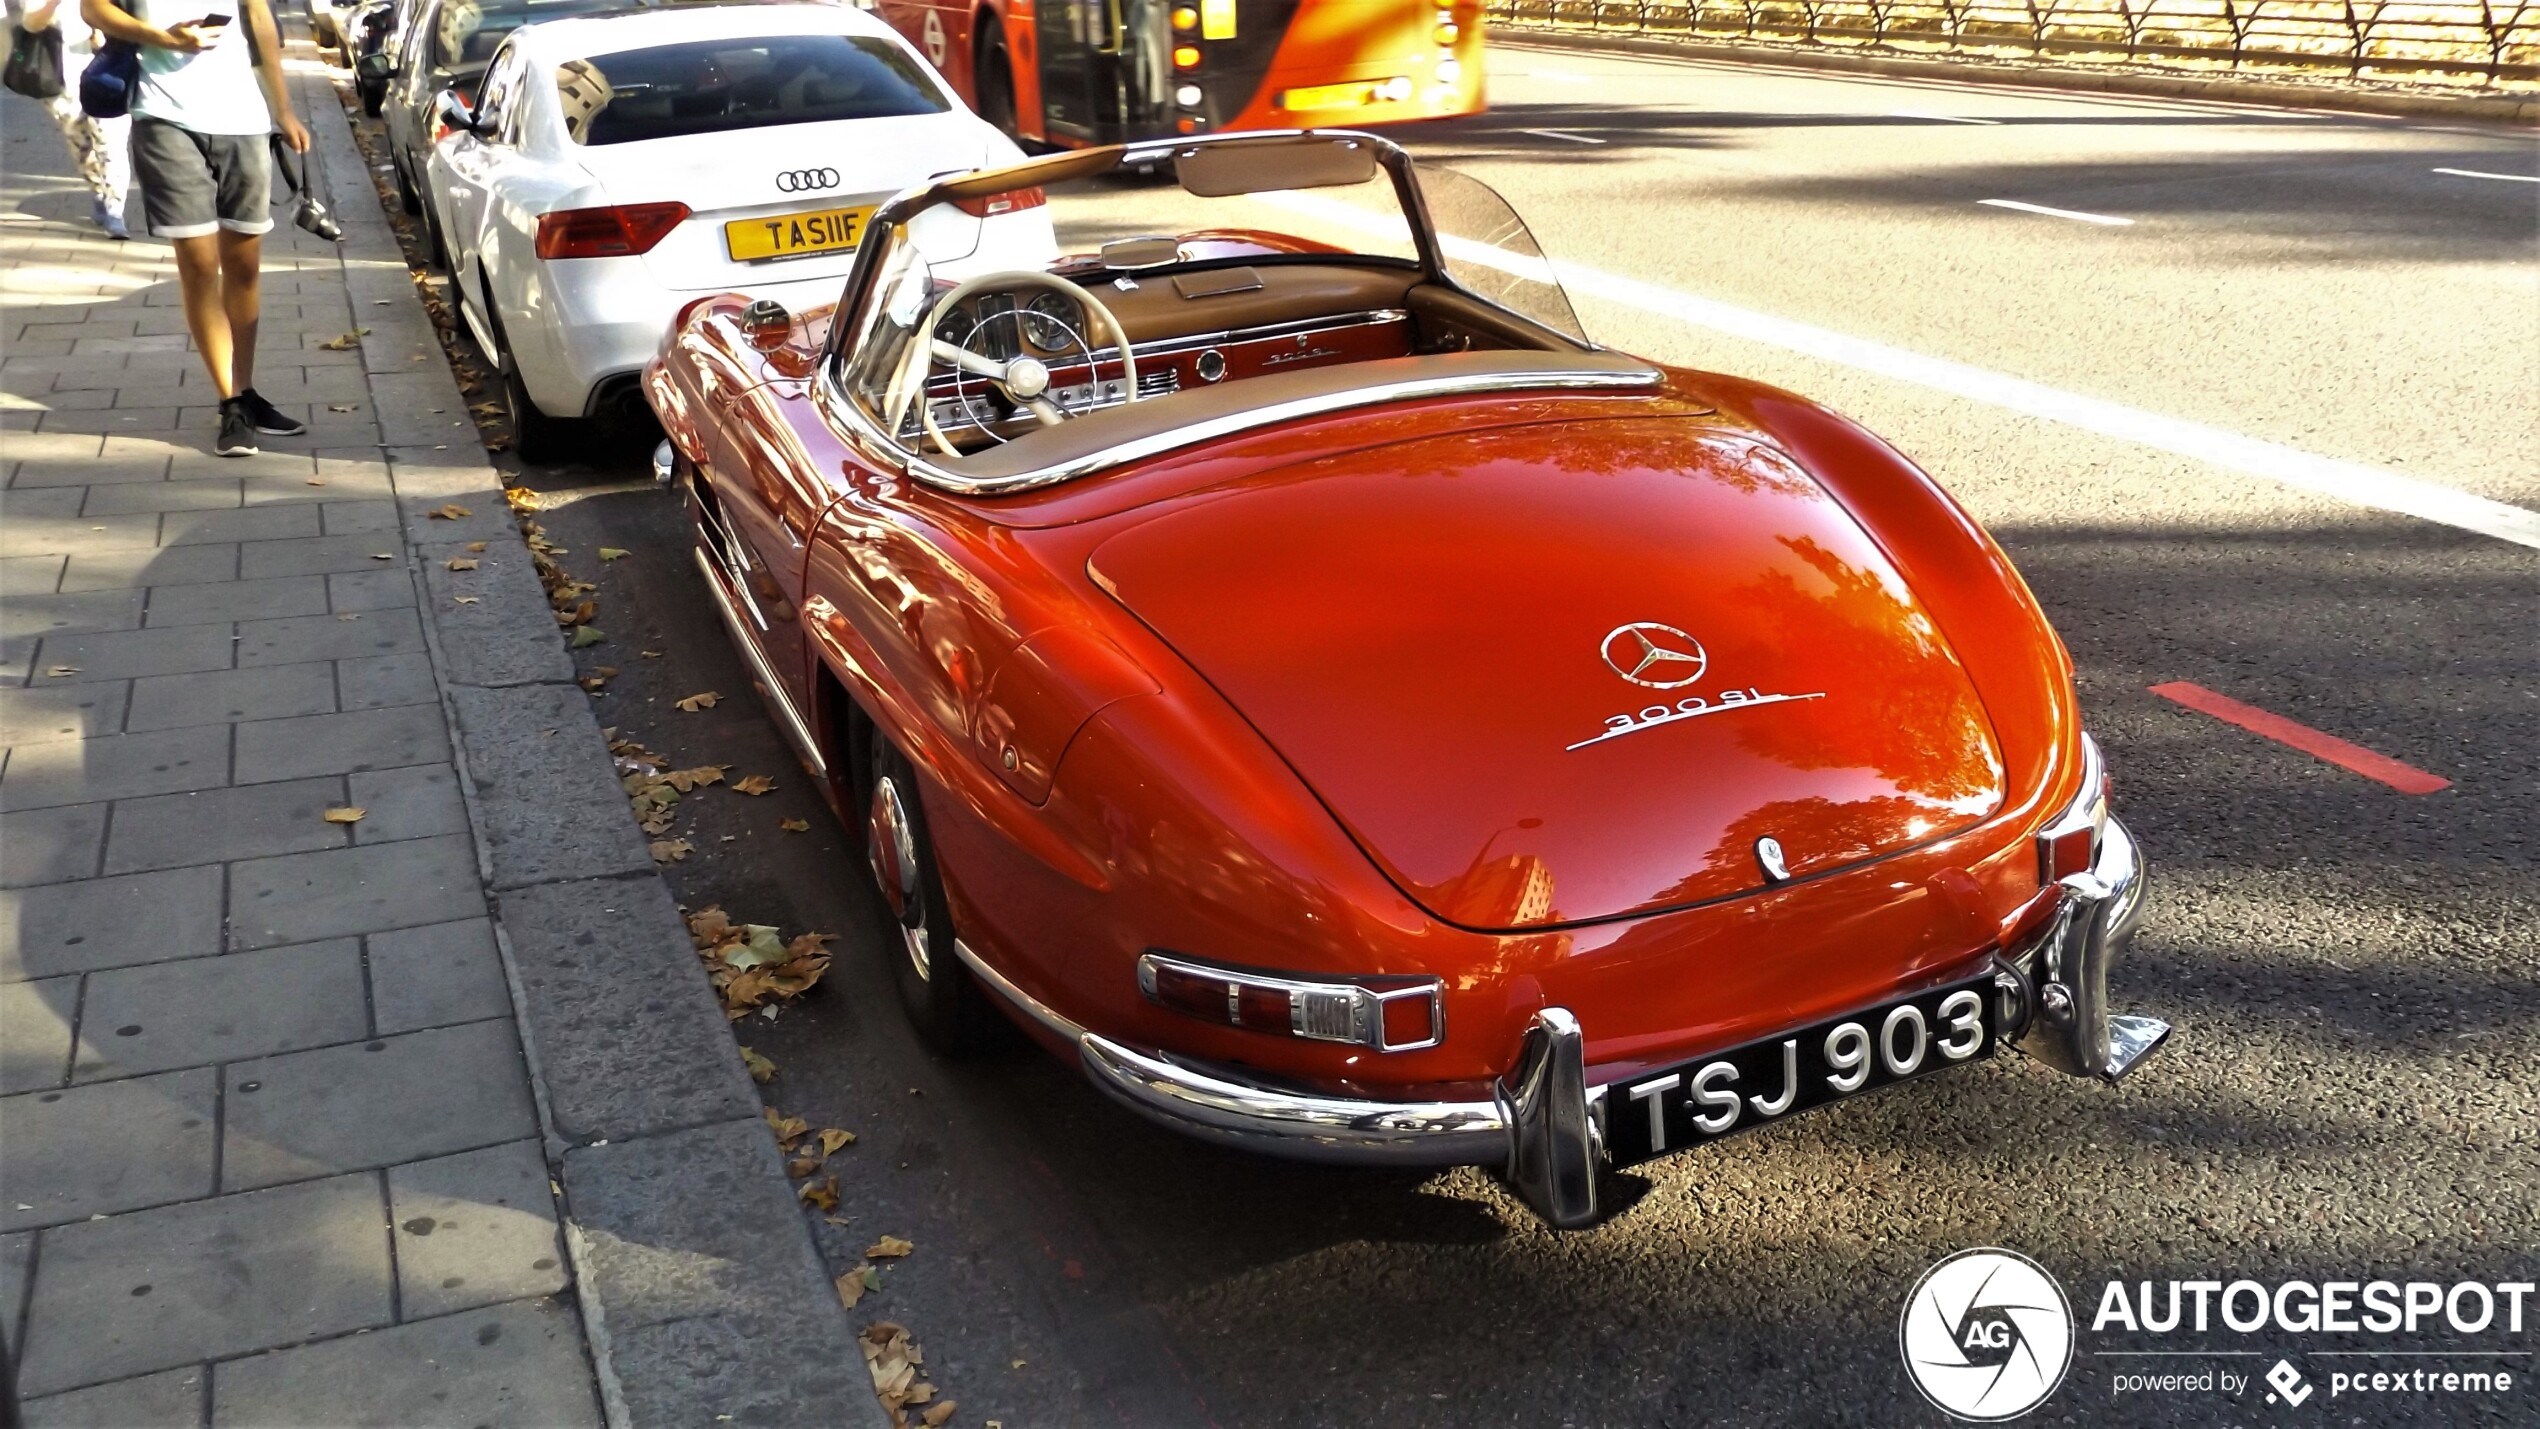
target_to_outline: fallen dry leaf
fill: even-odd
[[[606,562],[611,562],[625,557],[631,553],[625,548],[603,547],[598,548],[599,558]]]
[[[739,1049],[749,1073],[755,1082],[762,1084],[769,1083],[777,1074],[778,1068],[772,1061],[746,1045],[741,1045]]]
[[[820,1158],[812,1156],[801,1156],[789,1161],[787,1169],[790,1176],[796,1179],[804,1179],[818,1171],[823,1163]]]
[[[449,559],[446,563],[446,569],[453,571],[465,571],[478,569],[481,563],[473,558],[460,557]]]
[[[571,648],[579,649],[602,642],[605,638],[604,632],[590,625],[582,625],[575,628],[573,637],[569,643]]]
[[[705,691],[675,700],[675,707],[684,712],[696,712],[713,707],[720,702],[720,695],[712,691]]]
[[[785,819],[780,822],[780,827],[783,831],[800,833],[808,831],[810,826],[807,820],[799,819]]]
[[[763,1116],[782,1147],[790,1149],[793,1142],[809,1132],[809,1123],[800,1117],[785,1116],[772,1107],[763,1108]]]
[[[306,480],[304,484],[314,487],[322,487],[327,484],[323,479],[315,478],[311,478]]]
[[[322,816],[324,821],[333,824],[351,825],[360,821],[366,816],[366,808],[359,806],[338,806],[326,808]]]
[[[836,1128],[825,1128],[818,1133],[818,1141],[824,1155],[834,1154],[845,1146],[854,1143],[857,1139],[854,1133]]]
[[[374,560],[385,561],[390,561],[395,559],[394,554],[389,552],[376,552],[370,554],[370,558]]]
[[[653,840],[649,845],[650,854],[656,865],[682,861],[693,851],[694,846],[686,839]]]
[[[453,596],[454,603],[461,605],[472,605],[480,602],[480,597],[469,595]]]
[[[643,658],[650,659],[661,658],[664,652],[658,650],[648,649],[644,649],[639,652]]]
[[[900,1258],[911,1254],[915,1248],[913,1243],[905,1239],[885,1234],[863,1254],[870,1259]]]
[[[429,519],[455,520],[468,517],[473,514],[470,509],[455,503],[448,503],[427,513]]]
[[[929,1429],[938,1429],[950,1419],[958,1407],[958,1401],[948,1399],[929,1408],[920,1416],[922,1423]]]
[[[488,543],[483,541],[468,542],[465,549],[473,553],[483,553],[487,548]]]
[[[328,404],[328,411],[335,413],[350,413],[358,410],[358,404]]]
[[[358,328],[317,344],[318,349],[330,351],[347,351],[358,345],[360,337],[370,332],[369,328]]]
[[[751,775],[733,782],[731,786],[738,793],[753,796],[761,796],[773,790],[776,786],[772,777],[761,775]]]
[[[77,674],[82,672],[82,667],[65,664],[58,664],[48,667],[45,673],[49,677],[59,678]]]
[[[843,1307],[853,1308],[870,1287],[865,1282],[865,1271],[870,1267],[861,1267],[837,1277],[834,1283]]]
[[[838,1183],[836,1175],[829,1175],[817,1183],[807,1182],[798,1189],[798,1200],[825,1212],[835,1210],[838,1204]]]

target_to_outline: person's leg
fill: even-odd
[[[121,231],[121,191],[109,193],[111,154],[107,147],[108,139],[97,122],[84,113],[74,93],[67,91],[46,103],[81,176],[92,192],[92,219],[118,239],[127,235]]]
[[[103,180],[100,191],[111,211],[120,219],[127,206],[132,180],[129,153],[131,121],[128,115],[116,118],[90,121],[99,135]]]
[[[224,281],[226,248],[235,235],[223,232],[173,238],[181,297],[189,332],[223,403],[234,397],[242,385],[236,379],[234,336]]]
[[[224,230],[217,235],[222,300],[230,346],[230,364],[233,386],[223,392],[224,397],[252,389],[260,314],[260,261],[261,235]]]

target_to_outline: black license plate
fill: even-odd
[[[1854,1095],[1990,1057],[1996,1047],[1996,1004],[1990,975],[1609,1085],[1602,1108],[1607,1149],[1615,1165],[1625,1165],[1694,1146]]]

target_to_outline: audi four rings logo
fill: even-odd
[[[783,171],[776,176],[776,185],[782,192],[795,193],[838,187],[842,179],[837,169],[824,167]]]

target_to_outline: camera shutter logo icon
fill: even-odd
[[[1933,1405],[1954,1417],[1977,1422],[2004,1422],[2030,1412],[2053,1394],[2068,1373],[2074,1354],[2074,1320],[2068,1301],[2054,1278],[2032,1260],[2008,1250],[1982,1248],[1954,1254],[1926,1272],[1909,1294],[1899,1327],[1900,1349],[1909,1380]]]

